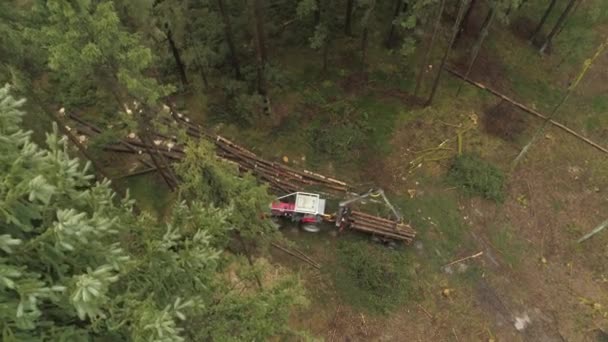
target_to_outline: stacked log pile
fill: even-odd
[[[191,137],[200,138],[205,138],[213,142],[217,148],[217,154],[223,158],[237,163],[242,171],[247,171],[252,173],[266,181],[276,190],[286,193],[290,193],[300,191],[304,188],[312,186],[318,186],[325,190],[332,192],[345,192],[349,190],[349,185],[345,182],[330,178],[308,170],[297,170],[280,163],[272,162],[261,158],[249,150],[242,147],[219,135],[212,135],[207,133],[200,127],[192,123],[184,116],[177,113],[173,113],[173,117],[186,131]]]
[[[410,226],[408,224],[402,223],[379,217],[370,215],[359,211],[352,211],[348,217],[349,223],[348,227],[355,230],[393,240],[402,241],[408,244],[412,242],[416,234],[415,230]]]
[[[274,191],[285,194],[300,191],[312,187],[316,187],[328,192],[344,194],[352,188],[347,183],[307,170],[297,170],[280,163],[269,161],[261,158],[251,151],[219,135],[213,135],[206,132],[200,127],[190,122],[188,118],[178,113],[172,113],[173,118],[186,132],[191,138],[208,140],[214,144],[219,157],[236,164],[241,172],[249,172],[268,183]],[[133,133],[129,133],[126,137],[119,139],[114,143],[105,145],[104,149],[113,152],[135,154],[141,163],[145,165],[146,169],[134,172],[136,174],[157,170],[145,157],[147,151],[153,151],[172,161],[178,161],[185,157],[184,145],[178,143],[175,137],[171,137],[158,133],[154,133],[153,147],[146,145]],[[366,233],[376,235],[381,237],[410,243],[415,236],[415,232],[409,225],[374,216],[357,211],[353,211],[349,216],[349,228]],[[78,136],[92,138],[102,133],[101,129],[73,114],[67,115],[72,121],[72,126],[66,127]]]

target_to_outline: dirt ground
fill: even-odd
[[[608,258],[608,231],[580,244],[576,240],[607,218],[608,191],[606,155],[552,126],[532,149],[526,159],[508,178],[506,202],[500,204],[459,195],[459,207],[474,249],[459,250],[455,259],[483,251],[483,256],[459,263],[449,269],[430,269],[421,266],[418,282],[420,297],[387,316],[369,315],[349,307],[330,294],[308,311],[294,318],[294,325],[307,329],[314,335],[332,341],[608,341],[608,275],[606,265]],[[428,196],[438,191],[437,187],[425,188],[425,179],[444,177],[449,159],[456,154],[456,134],[475,114],[479,123],[466,133],[465,148],[478,152],[504,169],[539,125],[538,120],[497,100],[469,106],[457,101],[451,108],[453,115],[426,116],[396,127],[391,143],[393,152],[384,158],[378,158],[362,171],[364,176],[394,195],[407,195],[410,189],[416,189],[416,196]],[[497,57],[482,53],[472,78],[510,93],[504,68],[496,64]],[[601,58],[579,90],[591,89],[593,94],[606,86],[608,58]],[[303,278],[313,292],[325,286],[313,272],[305,271]],[[433,247],[433,241],[420,241],[410,247],[421,256]],[[326,246],[309,251],[314,258],[327,258]],[[464,279],[458,274],[472,268],[479,270],[480,276]],[[527,33],[526,27],[512,30],[523,40]],[[417,158],[430,149],[438,150],[426,159]],[[466,64],[459,62],[455,65],[461,69]],[[447,149],[436,149],[444,142]],[[456,191],[446,187],[439,191]]]

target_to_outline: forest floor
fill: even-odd
[[[388,191],[419,235],[412,246],[396,249],[410,260],[414,296],[399,308],[381,315],[348,305],[333,285],[327,271],[335,264],[337,241],[364,239],[350,234],[308,234],[287,228],[285,235],[324,267],[319,272],[277,251],[272,253],[275,261],[299,273],[311,296],[311,306],[293,316],[293,324],[329,341],[398,340],[421,341],[587,341],[606,340],[608,328],[608,232],[601,233],[580,245],[575,240],[607,218],[608,192],[608,156],[555,127],[550,127],[517,169],[508,178],[504,203],[497,203],[466,195],[447,184],[444,177],[457,150],[456,135],[465,128],[463,148],[496,165],[507,173],[509,164],[542,122],[445,73],[434,106],[421,108],[411,95],[417,58],[404,71],[396,57],[370,50],[370,70],[365,73],[350,71],[358,41],[340,41],[331,61],[337,66],[322,74],[315,63],[321,59],[315,52],[287,51],[276,58],[285,60],[290,86],[273,94],[273,115],[255,129],[222,123],[215,129],[268,158],[278,160],[286,156],[291,166],[303,166],[359,184],[360,190],[376,185]],[[605,36],[608,27],[599,26],[591,33],[583,35],[576,29],[585,20],[585,4],[572,19],[572,30],[566,28],[554,45],[564,47],[543,57],[524,39],[531,25],[525,15],[515,19],[508,30],[494,30],[470,78],[492,87],[537,110],[548,114],[579,70],[584,59],[592,55],[599,37]],[[608,54],[600,58],[555,119],[603,145],[608,145],[608,72]],[[325,124],[321,111],[325,112],[345,102],[365,118],[367,140],[362,140],[365,147],[346,156],[325,154],[311,140],[311,132]],[[144,182],[132,181],[136,198],[159,198]],[[482,251],[483,256],[445,268],[444,264]],[[454,55],[454,68],[463,68],[467,55]],[[466,51],[475,37],[464,36],[459,49]],[[193,114],[200,105],[196,98],[185,101]],[[427,93],[433,69],[429,68],[423,93]],[[164,204],[153,201],[145,205],[158,211]],[[311,105],[309,100],[322,97],[323,106]],[[423,154],[443,143],[448,149]]]

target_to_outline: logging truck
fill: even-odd
[[[358,195],[353,198],[340,202],[337,213],[330,215],[325,213],[326,200],[318,194],[302,192],[296,192],[276,198],[271,205],[271,217],[288,219],[301,225],[302,229],[309,232],[320,232],[319,223],[324,222],[334,222],[340,232],[346,229],[350,229],[371,235],[375,239],[383,242],[402,241],[409,244],[415,236],[415,232],[409,225],[402,223],[402,217],[396,209],[390,202],[381,189],[377,190],[372,189],[362,195]],[[393,219],[387,219],[367,214],[353,210],[352,205],[368,198],[381,198],[386,206],[390,209],[394,217]]]
[[[279,218],[286,218],[301,225],[303,230],[310,232],[319,232],[318,223],[322,222],[325,215],[325,208],[326,200],[321,198],[319,194],[308,193],[304,192],[297,192],[279,197],[271,204],[271,216]]]

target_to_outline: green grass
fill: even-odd
[[[515,267],[518,265],[525,250],[525,246],[523,241],[519,240],[517,236],[511,232],[511,228],[507,225],[503,225],[493,229],[490,233],[490,241],[495,249],[499,252],[505,262],[511,267]]]
[[[458,187],[467,193],[473,195],[479,195],[487,199],[493,200],[497,202],[502,202],[505,196],[504,191],[504,187],[505,177],[502,171],[490,163],[474,155],[468,154],[464,154],[456,157],[448,173],[448,182]]]
[[[370,129],[368,138],[370,143],[370,148],[376,151],[386,153],[390,152],[390,145],[388,142],[392,136],[395,125],[400,116],[406,119],[410,112],[404,111],[401,104],[397,101],[388,99],[382,99],[372,96],[366,96],[355,101],[355,106],[364,113],[367,118]]]
[[[172,204],[174,198],[166,187],[155,173],[149,174],[132,177],[127,180],[127,186],[130,192],[131,197],[135,199],[138,207],[143,210],[154,214],[159,218],[163,218],[170,205]]]
[[[601,114],[606,114],[608,111],[608,96],[604,95],[596,95],[598,96],[594,96],[591,100],[591,106],[594,113]]]
[[[448,192],[442,192],[440,193],[421,196],[411,199],[402,199],[396,202],[403,212],[404,220],[410,222],[412,226],[418,233],[417,240],[424,241],[425,245],[426,261],[435,267],[439,267],[450,261],[460,250],[465,249],[471,246],[471,242],[468,237],[467,228],[462,219],[462,216],[458,209],[458,203],[456,197],[452,194]]]
[[[339,242],[337,247],[336,264],[330,266],[329,270],[336,290],[341,298],[348,304],[371,313],[386,313],[395,309],[413,296],[413,289],[410,271],[410,262],[404,253],[364,241],[352,241],[343,240]]]

